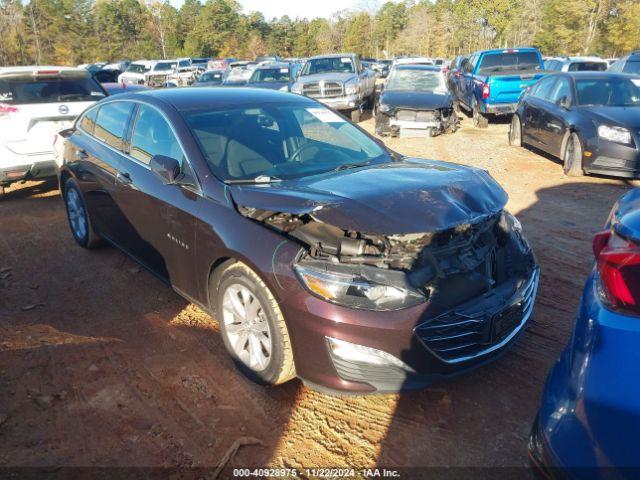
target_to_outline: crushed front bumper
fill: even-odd
[[[322,103],[335,110],[352,110],[357,109],[362,107],[365,101],[357,95],[346,95],[346,96],[326,98],[320,97],[312,97],[316,100]]]
[[[459,375],[500,357],[512,345],[531,317],[539,276],[539,267],[534,267],[528,279],[515,279],[494,290],[483,299],[477,299],[469,303],[486,312],[473,319],[473,327],[464,332],[454,325],[437,325],[443,315],[431,319],[425,304],[397,311],[376,312],[350,309],[312,297],[299,304],[288,302],[282,305],[285,318],[297,318],[296,324],[290,323],[290,332],[298,376],[313,387],[326,391],[369,393],[394,392],[418,388]],[[378,350],[396,358],[408,368],[398,366],[399,361],[381,365],[357,361],[336,355],[327,343],[327,338],[335,338],[355,345]],[[457,335],[472,334],[476,345],[457,356],[444,354],[436,347],[437,339],[426,339],[424,331],[435,325],[440,332],[457,328]],[[507,322],[503,318],[515,305],[524,301],[526,305],[519,317],[509,316]],[[463,305],[448,314],[464,315],[471,311],[471,306]]]

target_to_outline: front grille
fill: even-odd
[[[396,115],[396,119],[401,121],[422,122],[430,122],[437,121],[439,117],[436,111],[430,111],[404,110],[402,109],[397,111]]]
[[[343,96],[343,87],[341,83],[337,82],[314,82],[314,83],[303,84],[303,95],[314,98],[333,98]]]
[[[414,332],[427,348],[444,361],[454,363],[465,361],[492,352],[505,344],[519,331],[531,314],[533,307],[538,281],[539,271],[537,267],[525,284],[520,287],[509,303],[508,307],[496,313],[487,314],[485,308],[479,308],[478,302],[471,302],[469,307],[451,311],[439,316],[424,323],[415,328]]]

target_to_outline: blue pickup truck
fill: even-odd
[[[541,53],[536,48],[515,48],[478,51],[466,57],[461,65],[461,73],[456,78],[456,93],[459,106],[473,113],[473,122],[476,127],[484,128],[488,126],[488,115],[512,115],[522,91],[534,83],[545,74]]]

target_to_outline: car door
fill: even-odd
[[[559,76],[552,89],[541,120],[541,132],[540,137],[545,146],[545,150],[552,154],[559,156],[563,139],[567,128],[567,124],[566,117],[573,102],[572,86],[570,78],[566,76]]]
[[[117,189],[118,202],[131,224],[128,241],[129,249],[133,255],[160,277],[171,283],[177,290],[188,295],[195,294],[195,277],[194,272],[196,216],[203,202],[198,182],[176,134],[169,121],[158,108],[140,102],[133,120],[127,156],[121,163],[118,174]],[[179,160],[183,177],[178,184],[166,184],[151,170],[151,160],[156,155],[161,155]]]
[[[133,103],[116,101],[99,105],[85,113],[77,124],[77,133],[73,135],[70,145],[71,152],[66,156],[73,159],[70,166],[81,188],[94,227],[102,236],[118,244],[122,239],[119,234],[122,224],[125,220],[115,200],[116,186],[115,182],[119,164],[122,158],[124,143],[123,139],[133,110]]]
[[[532,88],[532,90],[526,98],[526,104],[524,108],[524,117],[522,122],[523,128],[523,139],[527,142],[544,149],[545,144],[543,139],[542,126],[552,89],[556,81],[556,76],[550,76],[544,78]]]

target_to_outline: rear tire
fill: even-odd
[[[484,115],[480,113],[476,100],[474,98],[473,103],[472,113],[473,119],[473,123],[475,127],[480,128],[488,128],[488,119]]]
[[[355,109],[350,112],[350,118],[353,123],[359,123],[361,117],[361,113],[359,109]]]
[[[223,268],[222,272],[218,272],[212,277],[211,296],[216,302],[214,309],[219,322],[221,335],[226,348],[237,367],[244,375],[254,382],[265,385],[278,385],[294,378],[296,374],[291,344],[286,324],[277,302],[268,287],[257,274],[246,265],[239,261]]]
[[[565,175],[572,177],[579,177],[584,175],[582,167],[582,156],[583,152],[579,136],[574,132],[569,133],[564,143],[564,147],[562,156],[563,162],[563,168]]]
[[[514,113],[510,127],[509,134],[509,145],[517,147],[523,147],[522,136],[522,129],[521,122],[518,115]]]
[[[85,202],[80,189],[77,183],[73,178],[69,178],[64,185],[63,196],[65,203],[69,225],[74,238],[78,244],[84,248],[91,249],[99,246],[102,242],[100,238],[95,232],[92,226]]]

